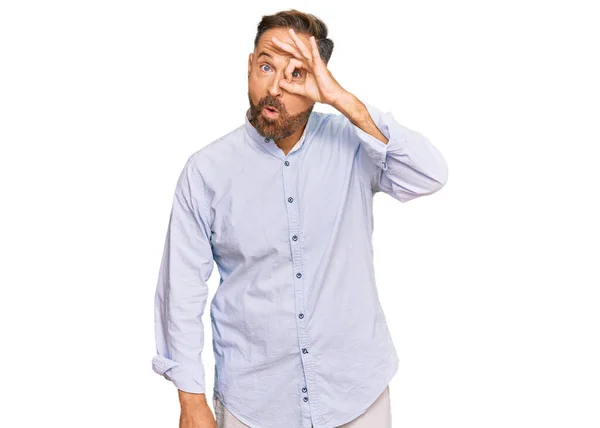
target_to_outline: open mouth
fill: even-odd
[[[274,117],[278,115],[278,111],[275,108],[268,106],[263,109],[264,114],[268,117]]]

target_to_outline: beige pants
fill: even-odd
[[[389,390],[389,384],[384,391],[368,409],[362,415],[351,421],[338,427],[339,428],[392,428],[391,415],[391,408]],[[217,428],[250,428],[240,421],[228,411],[217,397],[213,394],[213,407],[217,424]]]

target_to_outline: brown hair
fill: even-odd
[[[263,16],[257,27],[257,33],[254,42],[255,49],[263,33],[272,28],[293,28],[295,32],[314,36],[321,57],[327,65],[333,51],[334,43],[331,39],[327,38],[328,33],[328,29],[325,23],[314,15],[302,12],[295,9],[285,10],[272,15],[267,15]]]

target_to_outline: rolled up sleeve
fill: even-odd
[[[208,294],[207,282],[213,270],[213,256],[210,238],[210,225],[202,178],[192,157],[189,158],[178,179],[172,205],[155,295],[154,313],[156,346],[157,353],[152,359],[152,369],[157,373],[173,383],[180,390],[193,393],[205,393],[205,373],[202,361],[202,354],[204,343],[204,329],[202,318],[206,305]]]
[[[434,193],[440,189],[446,184],[448,176],[448,166],[445,159],[437,148],[423,135],[404,126],[395,120],[390,112],[385,113],[370,104],[363,102],[376,125],[389,141],[387,144],[367,133],[349,121],[348,122],[352,129],[351,135],[357,139],[359,144],[359,157],[363,157],[361,165],[368,165],[371,190],[375,193],[381,191],[402,202],[406,202],[417,197]],[[371,162],[376,168],[367,164]]]

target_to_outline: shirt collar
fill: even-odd
[[[252,142],[278,157],[285,158],[286,156],[283,151],[274,143],[272,139],[265,139],[250,122],[249,119],[250,108],[247,109],[245,116],[245,123],[244,127],[247,135]],[[306,138],[312,132],[312,124],[317,113],[313,110],[310,115],[302,135],[298,141],[290,151],[287,156],[301,148]]]

